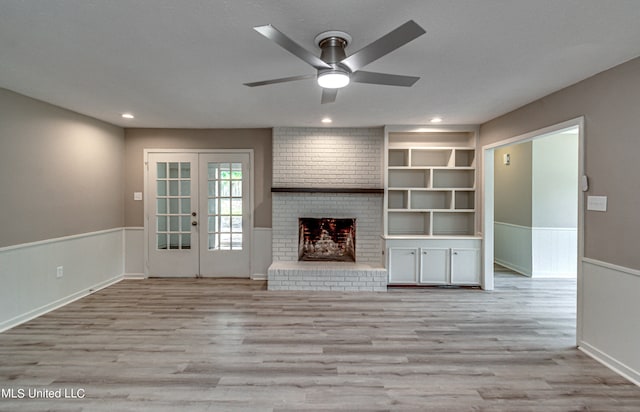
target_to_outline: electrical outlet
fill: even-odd
[[[56,277],[58,278],[62,278],[64,274],[64,271],[63,266],[58,266],[56,270]]]

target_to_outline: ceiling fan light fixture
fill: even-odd
[[[330,89],[335,89],[342,88],[348,85],[350,81],[349,75],[347,71],[340,69],[329,69],[327,70],[323,70],[318,73],[317,81],[319,86]]]

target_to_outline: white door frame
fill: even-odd
[[[247,243],[250,250],[250,274],[253,274],[253,250],[254,212],[254,149],[143,149],[144,180],[143,184],[144,196],[144,273],[146,278],[150,277],[148,264],[149,260],[149,215],[148,207],[150,203],[148,182],[149,168],[149,155],[153,153],[177,153],[175,154],[186,153],[206,154],[215,153],[223,154],[238,153],[249,154],[250,196],[249,202],[250,216],[250,231]]]
[[[563,130],[575,127],[579,127],[578,142],[578,178],[585,176],[584,167],[584,115],[566,121],[517,136],[482,146],[482,175],[483,189],[481,193],[482,214],[483,252],[482,286],[486,290],[494,290],[494,272],[493,268],[494,256],[494,150],[512,144],[525,142],[556,133]],[[582,298],[583,294],[582,289],[582,262],[584,255],[584,194],[581,190],[578,197],[578,225],[577,229],[578,245],[577,280],[577,316],[576,335],[577,343],[581,341],[582,331]]]

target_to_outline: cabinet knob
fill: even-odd
[[[416,253],[412,251],[413,252],[409,252],[413,255]]]
[[[453,252],[454,255],[457,255],[459,253],[457,252]]]

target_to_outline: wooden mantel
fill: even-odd
[[[384,189],[380,188],[335,188],[313,187],[272,187],[271,190],[272,193],[340,193],[363,194],[384,194]]]

